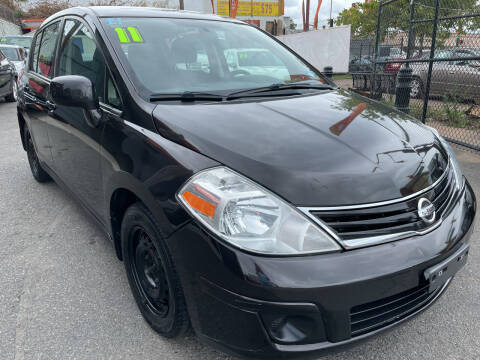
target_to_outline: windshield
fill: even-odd
[[[32,37],[28,36],[6,36],[0,38],[0,44],[15,45],[20,46],[26,48],[30,48],[31,43],[32,41]]]
[[[146,96],[154,94],[170,94],[188,92],[197,92],[220,93],[309,80],[314,80],[326,83],[322,76],[281,45],[262,32],[251,26],[226,22],[167,18],[103,18],[102,22],[111,41],[114,45],[117,53],[137,87]]]
[[[15,48],[1,47],[0,45],[0,49],[5,56],[11,61],[21,61],[20,57],[16,49]]]

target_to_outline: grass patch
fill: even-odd
[[[352,79],[352,78],[351,74],[342,74],[340,75],[333,75],[332,79],[334,80],[332,81],[341,80]]]

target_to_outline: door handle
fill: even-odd
[[[53,102],[49,100],[46,102],[46,106],[49,111],[54,111],[56,108],[55,102],[54,104]]]

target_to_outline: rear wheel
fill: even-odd
[[[11,83],[11,94],[5,97],[6,101],[9,102],[16,102],[17,100],[17,82],[15,78],[12,78]]]
[[[153,215],[141,204],[137,203],[131,206],[126,212],[122,224],[121,235],[123,259],[132,293],[143,316],[153,329],[167,338],[172,338],[183,334],[189,329],[189,318],[181,285],[167,246],[162,237]]]
[[[32,174],[36,181],[41,183],[46,182],[51,180],[51,177],[45,172],[40,163],[36,152],[30,132],[26,125],[25,127],[24,134],[24,138],[26,146],[27,155]]]

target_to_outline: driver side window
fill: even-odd
[[[106,65],[101,51],[97,46],[93,36],[87,27],[78,20],[68,19],[65,22],[60,48],[58,76],[65,75],[78,75],[86,77],[91,80],[96,92],[99,101],[104,101],[104,95],[105,73]]]

